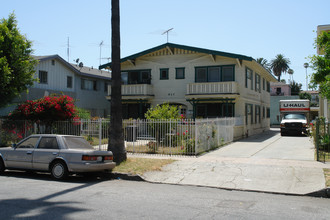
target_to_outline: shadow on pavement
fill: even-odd
[[[267,131],[266,131],[262,133],[250,136],[248,138],[244,138],[234,142],[263,142],[279,134],[280,133],[279,129],[272,129]]]
[[[2,174],[2,176],[13,177],[17,178],[30,179],[46,181],[56,182],[60,182],[81,183],[92,183],[111,180],[118,179],[114,174],[110,173],[103,174],[99,173],[93,173],[81,175],[71,175],[66,179],[61,181],[53,180],[50,175],[51,174],[41,172],[27,171],[8,170]]]

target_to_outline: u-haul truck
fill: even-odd
[[[292,133],[299,134],[308,132],[307,131],[308,124],[309,120],[310,106],[310,101],[308,100],[303,99],[299,100],[280,100],[279,104],[280,106],[281,119],[281,123],[280,127],[282,136]]]

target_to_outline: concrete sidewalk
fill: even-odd
[[[175,184],[205,186],[232,189],[267,192],[304,195],[325,189],[325,181],[323,168],[330,168],[330,164],[325,164],[311,160],[283,159],[277,159],[282,156],[275,155],[272,150],[272,143],[280,140],[280,135],[271,130],[259,135],[252,136],[244,140],[232,143],[224,147],[212,152],[199,157],[169,157],[178,161],[164,167],[162,171],[145,173],[142,178],[150,182]],[[239,153],[234,157],[233,149]],[[166,157],[145,156],[156,158],[168,158]],[[313,148],[312,143],[308,143]],[[265,153],[268,149],[269,153]],[[265,152],[260,152],[264,149]],[[309,150],[307,145],[307,151]]]

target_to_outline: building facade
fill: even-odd
[[[145,113],[149,107],[159,104],[168,103],[171,105],[176,105],[180,107],[181,114],[188,118],[243,117],[244,121],[241,132],[244,136],[260,132],[269,128],[270,106],[270,82],[275,82],[276,80],[271,74],[251,57],[235,54],[169,43],[161,45],[121,59],[122,91],[123,114],[125,118],[144,118]],[[111,63],[100,66],[100,69],[107,68],[111,68]],[[110,88],[107,99],[111,99]]]
[[[20,97],[14,100],[10,106],[0,110],[0,114],[3,116],[14,110],[17,105],[27,100],[35,100],[51,94],[64,94],[70,96],[76,100],[76,106],[90,111],[92,116],[107,117],[110,113],[110,105],[105,97],[107,93],[107,89],[111,79],[109,71],[103,71],[93,68],[85,67],[81,64],[71,64],[67,62],[58,55],[52,55],[50,56],[37,56],[35,57],[39,62],[35,69],[36,71],[34,77],[38,80],[29,88],[27,93],[22,93]]]

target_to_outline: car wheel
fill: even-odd
[[[66,164],[62,161],[56,161],[52,164],[51,169],[51,174],[52,178],[56,179],[57,180],[61,180],[65,179],[68,175],[68,170]]]
[[[1,158],[0,159],[0,174],[4,173],[5,169],[5,167],[3,162]]]

